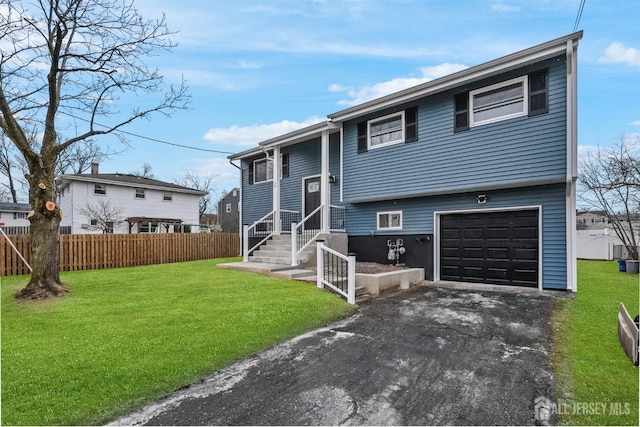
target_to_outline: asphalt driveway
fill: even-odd
[[[522,294],[466,291],[422,287],[364,305],[356,316],[309,333],[241,361],[114,422],[114,425],[485,425],[536,425],[534,401],[541,396],[555,402],[555,385],[550,359],[552,340],[551,321],[553,298],[542,294]]]

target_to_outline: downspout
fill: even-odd
[[[242,251],[243,243],[243,220],[242,222],[243,214],[242,216],[243,208],[242,210],[243,202],[243,195],[242,174],[242,170],[241,166],[234,164],[232,159],[229,159],[229,163],[240,171],[239,186],[240,192],[239,196],[238,211],[239,218],[238,225],[238,231],[240,242],[239,246],[240,250],[239,256],[243,255]]]
[[[577,50],[578,40],[567,40],[566,52],[567,72],[567,137],[566,146],[567,154],[566,177],[566,242],[567,276],[567,289],[573,292],[577,292],[577,255],[576,232],[576,191],[577,169],[577,59]]]

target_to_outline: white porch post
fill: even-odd
[[[281,234],[280,207],[280,177],[281,169],[280,165],[281,161],[280,156],[280,146],[275,146],[273,150],[273,158],[272,162],[273,170],[273,208],[274,212],[273,221],[274,221],[273,228],[274,234],[279,235]]]
[[[321,228],[323,233],[328,233],[330,228],[330,210],[329,187],[329,135],[328,130],[323,130],[321,138],[321,184],[320,182],[322,211],[321,214]]]

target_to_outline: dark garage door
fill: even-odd
[[[440,220],[440,280],[536,287],[538,287],[538,210],[514,211],[441,215]]]

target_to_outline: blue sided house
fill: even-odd
[[[577,32],[426,83],[328,115],[327,121],[262,142],[255,148],[229,157],[241,170],[241,217],[244,261],[285,264],[291,266],[314,264],[314,241],[321,237],[339,252],[355,252],[357,260],[390,264],[388,244],[401,243],[405,250],[398,260],[407,266],[424,268],[427,280],[492,284],[576,291],[575,203],[577,166],[577,48],[583,32]]]

